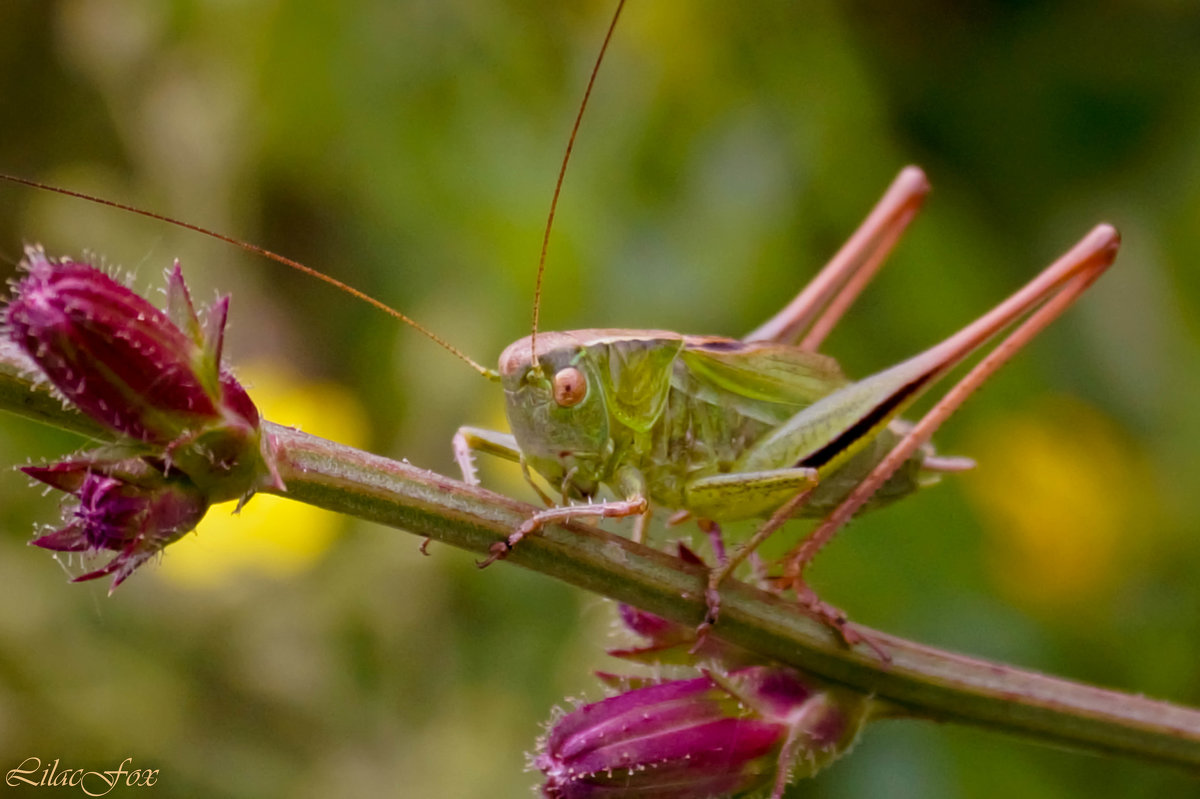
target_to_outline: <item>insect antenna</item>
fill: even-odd
[[[204,235],[274,261],[328,284],[376,308],[408,325],[465,363],[481,375],[491,380],[499,380],[498,373],[483,366],[427,328],[406,315],[369,295],[335,278],[297,261],[257,245],[239,240],[212,230],[161,214],[111,200],[17,176],[0,173],[0,180],[79,199],[138,215]]]
[[[577,136],[597,75],[623,8],[626,0],[619,1],[590,74],[588,82],[569,137],[554,189],[544,233],[536,276],[534,295],[530,344],[532,367],[538,369],[536,341],[539,322],[541,295],[549,239],[564,178]]]

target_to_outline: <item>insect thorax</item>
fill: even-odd
[[[733,470],[740,456],[763,436],[798,410],[800,406],[751,400],[728,391],[694,371],[683,358],[674,358],[670,366],[669,387],[654,424],[644,430],[636,430],[614,419],[610,431],[615,447],[616,466],[627,464],[637,467],[646,478],[650,499],[660,507],[675,509],[685,506],[685,486],[693,479]]]

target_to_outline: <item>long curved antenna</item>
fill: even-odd
[[[586,108],[601,64],[626,0],[619,0],[618,4],[591,72],[587,86],[570,134],[555,186],[543,238],[536,277],[534,296],[530,342],[531,361],[534,369],[538,367],[536,340],[539,322],[541,294],[549,239],[564,178],[584,112]]]
[[[416,321],[362,291],[304,264],[259,246],[178,219],[111,200],[21,177],[0,173],[0,180],[84,200],[148,218],[207,236],[277,262],[324,282],[354,297],[367,303],[410,326],[490,380],[498,381],[500,374],[481,365],[461,351]]]

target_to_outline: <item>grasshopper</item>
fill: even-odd
[[[572,130],[552,200],[539,266],[532,333],[503,350],[498,364],[511,434],[463,426],[453,438],[455,458],[467,483],[478,483],[472,453],[483,452],[516,462],[549,507],[526,520],[504,541],[496,543],[481,567],[502,558],[525,537],[551,523],[586,517],[636,517],[635,538],[641,538],[653,506],[675,511],[674,521],[693,516],[713,540],[719,564],[709,572],[703,631],[717,621],[720,583],[768,537],[795,515],[823,520],[786,558],[778,587],[795,589],[802,604],[841,633],[848,644],[859,640],[840,611],[820,601],[804,582],[802,573],[818,552],[856,512],[903,497],[947,472],[971,468],[970,459],[937,456],[928,441],[938,426],[1001,365],[1076,299],[1114,260],[1120,237],[1112,226],[1099,225],[1024,287],[944,342],[859,382],[847,380],[834,360],[815,351],[875,273],[912,220],[930,189],[920,168],[905,167],[852,237],[807,287],[776,316],[741,339],[653,330],[595,329],[538,334],[538,310],[546,247],[562,180],[597,71],[624,3],[620,2],[610,25]],[[900,420],[900,414],[937,381],[1006,329],[1010,333],[915,424]],[[726,558],[717,522],[761,518],[766,522],[730,557]],[[558,505],[531,480],[530,468],[558,490]],[[603,487],[617,498],[593,502]]]
[[[592,72],[559,173],[544,236],[531,334],[504,349],[496,371],[483,367],[410,318],[328,276],[282,256],[187,223],[113,202],[13,177],[4,179],[98,202],[193,230],[266,256],[332,284],[406,322],[503,387],[511,434],[462,426],[452,439],[455,458],[467,482],[478,483],[472,456],[479,451],[520,463],[528,478],[535,471],[560,495],[556,503],[529,479],[547,504],[494,547],[482,566],[502,558],[525,537],[552,523],[587,517],[637,517],[636,537],[641,538],[653,507],[676,512],[674,519],[693,517],[713,538],[718,561],[707,580],[705,629],[718,619],[721,582],[794,515],[822,520],[784,559],[777,587],[795,590],[801,602],[851,643],[860,640],[839,610],[823,603],[807,588],[802,575],[816,554],[856,512],[901,498],[945,473],[971,467],[969,459],[938,456],[928,441],[938,426],[1002,364],[1077,298],[1112,262],[1120,240],[1114,228],[1102,224],[1008,299],[941,343],[873,376],[851,382],[832,359],[815,351],[893,249],[925,199],[930,186],[920,168],[905,167],[848,242],[782,312],[741,339],[657,330],[589,330],[538,332],[537,317],[545,253],[563,177],[595,77],[621,10],[617,9]],[[1003,331],[1009,334],[915,424],[899,418],[923,392]],[[717,524],[742,519],[764,519],[754,535],[726,558]],[[604,488],[615,498],[595,501]]]
[[[464,426],[453,439],[456,458],[468,482],[477,482],[471,453],[479,451],[522,463],[560,491],[563,503],[536,513],[494,549],[483,565],[504,557],[520,540],[550,523],[584,517],[637,517],[644,525],[653,507],[685,512],[710,529],[713,523],[764,517],[766,523],[731,557],[725,558],[709,573],[706,626],[716,622],[720,582],[764,540],[795,514],[824,520],[785,560],[781,585],[796,589],[803,603],[853,641],[858,640],[839,611],[820,602],[804,584],[802,573],[820,548],[861,508],[881,505],[908,494],[945,472],[970,468],[970,460],[937,456],[927,442],[934,431],[989,375],[1059,314],[1112,263],[1120,239],[1112,226],[1100,225],[1023,288],[945,341],[869,378],[850,382],[832,359],[814,350],[882,262],[916,212],[930,186],[919,168],[904,168],[867,219],[836,256],[783,311],[742,339],[688,335],[668,331],[599,329],[533,334],[505,348],[498,363],[511,435]],[[1011,332],[914,425],[899,420],[899,415],[940,378],[999,333],[1011,327]],[[618,498],[592,502],[602,486]]]

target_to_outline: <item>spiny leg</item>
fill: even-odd
[[[452,439],[452,450],[454,459],[458,467],[464,483],[477,487],[480,483],[474,461],[475,442],[475,428],[459,427]],[[429,555],[429,546],[432,539],[425,535],[421,540],[418,548],[421,555]]]
[[[452,451],[465,483],[474,486],[480,485],[474,461],[474,453],[482,452],[519,464],[524,478],[547,507],[551,507],[556,504],[535,481],[514,437],[510,434],[469,426],[462,426],[456,432],[452,440]],[[419,546],[419,552],[428,555],[429,537],[424,537]]]
[[[716,568],[710,569],[705,593],[706,605],[706,619],[697,629],[697,648],[703,643],[706,637],[718,620],[720,608],[719,586],[740,563],[749,557],[754,556],[758,547],[796,514],[816,488],[814,487],[798,494],[779,508],[731,558]],[[843,611],[820,600],[813,594],[801,600],[801,604],[811,613],[837,633],[848,647],[864,642],[873,649],[883,662],[890,661],[890,656],[878,643],[849,626],[847,617]]]
[[[504,540],[492,544],[489,556],[476,564],[480,568],[484,568],[496,561],[505,558],[512,549],[524,538],[535,533],[550,523],[564,522],[581,517],[618,518],[644,514],[648,508],[648,501],[643,497],[635,497],[629,499],[582,505],[555,507],[540,511],[532,515]]]
[[[899,431],[900,443],[788,559],[789,567],[783,578],[783,587],[795,586],[803,604],[851,643],[864,639],[847,626],[845,614],[821,601],[799,579],[805,564],[904,461],[926,442],[933,431],[976,386],[1076,298],[1113,260],[1119,239],[1112,227],[1100,225],[1067,253],[999,305],[940,344],[869,379],[890,391],[877,400],[890,413],[899,413],[926,388],[1004,329],[1021,322],[994,350],[920,422],[907,432]],[[797,495],[781,505],[755,535],[745,549],[751,550],[785,523],[805,499]],[[941,467],[960,468],[966,463],[941,463]],[[846,389],[861,392],[867,380]],[[716,583],[725,575],[719,572],[713,577]],[[867,406],[869,418],[874,406]]]
[[[729,508],[730,498],[734,497],[744,513],[750,515],[765,513],[782,505],[793,510],[808,498],[819,483],[819,471],[808,466],[759,470],[741,470],[696,478],[686,485],[687,500],[701,530],[708,534],[718,563],[710,568],[705,593],[707,610],[704,621],[697,632],[702,636],[715,624],[719,614],[720,597],[719,586],[762,542],[775,528],[758,531],[727,558],[719,529],[711,519]]]
[[[474,453],[481,452],[513,462],[521,462],[521,453],[514,437],[510,434],[469,426],[462,426],[456,432],[452,440],[453,455],[463,477],[463,481],[470,485],[479,485],[479,481],[474,463]]]
[[[452,448],[455,461],[460,471],[463,481],[469,485],[476,486],[480,484],[474,461],[474,451],[468,431],[461,427],[455,434],[452,440]]]

